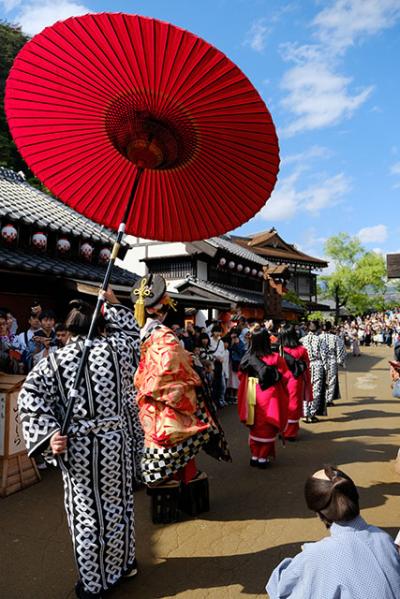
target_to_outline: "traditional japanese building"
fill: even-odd
[[[0,307],[10,308],[16,316],[21,328],[25,327],[32,300],[38,300],[43,308],[53,308],[60,320],[65,315],[71,299],[81,296],[89,300],[96,295],[104,276],[112,245],[116,237],[113,232],[95,223],[56,199],[26,183],[22,174],[0,167]],[[121,262],[130,246],[123,242],[119,256],[119,265],[113,268],[111,280],[113,288],[122,302],[130,304],[130,292],[138,276],[134,271],[121,268]],[[179,310],[171,318],[183,323],[187,311],[209,308],[210,302],[206,297],[172,293],[175,299],[179,296]],[[230,309],[230,302],[223,298],[215,298],[212,304],[214,309],[222,311]]]
[[[241,315],[251,319],[275,318],[297,318],[304,311],[297,306],[282,299],[288,274],[287,270],[283,267],[278,268],[251,250],[232,242],[231,237],[227,235],[196,242],[184,243],[168,243],[156,242],[135,238],[129,238],[132,248],[126,255],[124,266],[142,274],[149,272],[160,274],[166,278],[169,288],[183,294],[201,297],[208,301],[208,317],[216,316],[218,311],[216,301],[228,302],[230,316]]]
[[[307,306],[310,310],[320,310],[328,307],[323,304],[319,304],[317,294],[317,273],[314,271],[320,271],[329,265],[326,261],[310,256],[299,250],[293,245],[285,242],[274,227],[270,230],[250,236],[244,236],[232,235],[230,240],[239,246],[255,253],[260,257],[266,260],[269,264],[281,267],[287,267],[290,276],[287,281],[287,289],[296,293],[300,298],[306,302]]]
[[[22,327],[25,326],[28,313],[33,300],[38,300],[43,308],[52,308],[60,318],[66,313],[68,303],[72,298],[84,295],[88,296],[96,294],[104,275],[115,237],[113,233],[81,215],[61,202],[26,183],[22,175],[0,166],[0,305],[11,309]],[[116,289],[126,295],[137,279],[137,275],[119,267],[114,268],[111,280]],[[125,255],[128,247],[125,243],[121,249],[121,258]]]

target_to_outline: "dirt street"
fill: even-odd
[[[279,443],[276,463],[267,471],[250,469],[246,429],[239,423],[235,406],[226,408],[221,415],[234,459],[232,464],[220,464],[202,455],[198,465],[210,474],[211,512],[200,518],[165,526],[152,525],[149,512],[149,499],[143,491],[137,493],[137,553],[141,573],[136,579],[125,582],[109,595],[112,599],[135,598],[146,599],[174,597],[196,599],[214,598],[266,597],[264,587],[269,573],[282,558],[296,554],[304,542],[318,539],[325,534],[323,526],[304,506],[303,485],[307,474],[330,462],[338,465],[354,478],[360,490],[362,513],[366,520],[394,534],[400,526],[400,485],[391,463],[400,444],[399,427],[400,401],[391,397],[387,361],[392,355],[391,348],[366,348],[361,358],[348,358],[348,370],[340,373],[341,398],[322,423],[302,426],[301,441],[282,447]],[[57,471],[46,471],[41,483],[0,501],[0,596],[5,599],[72,599],[76,575],[63,507],[61,477]]]

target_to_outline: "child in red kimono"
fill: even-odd
[[[265,328],[258,325],[252,332],[249,349],[241,361],[239,372],[238,407],[240,420],[250,428],[249,443],[251,455],[250,466],[266,469],[271,459],[275,457],[275,441],[278,434],[283,434],[287,426],[289,397],[287,387],[290,380],[290,374],[285,361],[278,353],[272,353],[269,333]]]
[[[295,441],[297,437],[299,429],[299,421],[303,414],[303,408],[304,404],[310,403],[313,399],[309,358],[307,350],[300,344],[294,325],[285,325],[279,335],[281,352],[286,362],[289,372],[289,381],[287,387],[289,396],[288,424],[284,434],[285,439],[291,441]],[[304,413],[308,413],[305,409]]]

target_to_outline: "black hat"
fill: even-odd
[[[152,273],[138,279],[131,292],[131,297],[132,301],[135,306],[135,317],[139,325],[143,327],[145,319],[145,309],[148,308],[153,307],[160,303],[166,292],[166,283],[164,278],[158,274],[150,274]]]

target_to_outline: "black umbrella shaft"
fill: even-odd
[[[85,340],[84,346],[76,373],[73,387],[69,393],[68,397],[69,399],[64,419],[61,430],[61,435],[66,435],[70,424],[75,400],[78,394],[79,385],[84,369],[86,365],[90,349],[97,331],[97,319],[105,300],[99,295],[93,315],[88,334]],[[120,247],[124,236],[126,222],[128,221],[141,177],[143,172],[143,168],[138,168],[137,173],[124,214],[123,220],[119,226],[118,231],[117,238],[113,246],[112,252],[100,290],[105,292],[109,285],[114,264],[119,252]]]

